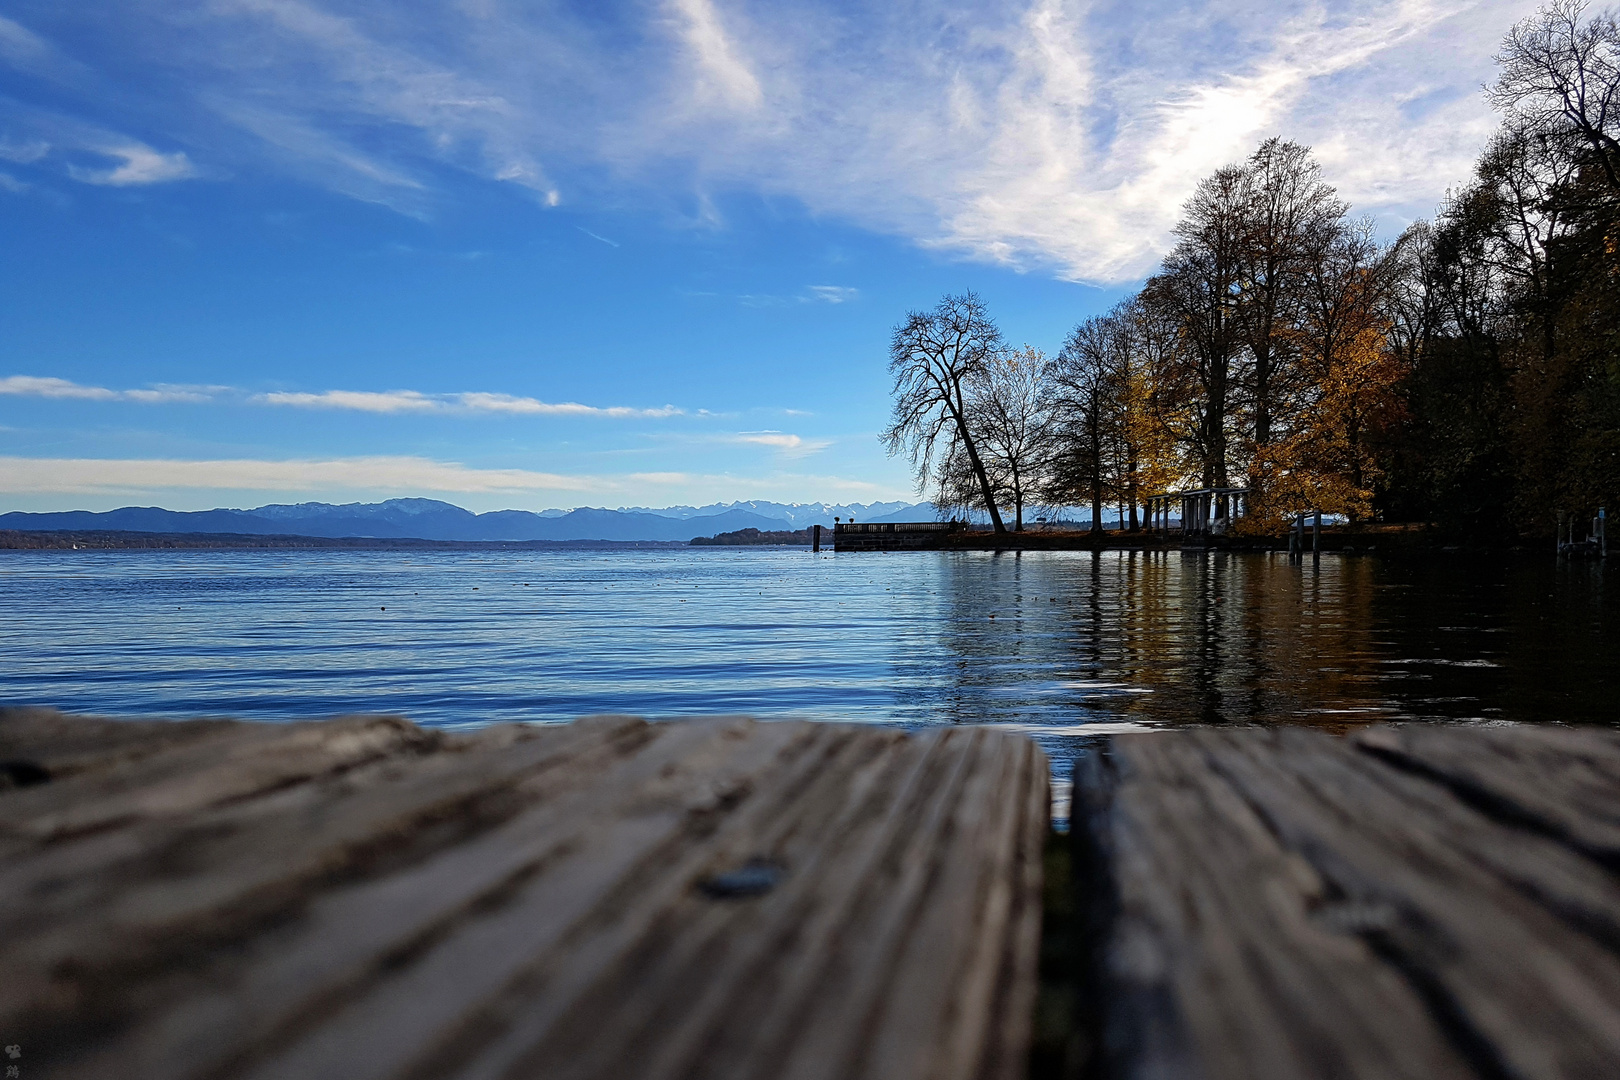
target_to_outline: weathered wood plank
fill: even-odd
[[[184,818],[169,817],[47,847],[9,862],[0,878],[0,932],[19,946],[0,952],[0,1022],[41,995],[40,982],[63,970],[83,982],[122,969],[161,968],[169,954],[195,950],[201,942],[232,939],[307,902],[325,882],[367,872],[367,866],[424,854],[496,824],[538,793],[512,791],[513,786],[567,768],[565,783],[587,782],[601,759],[637,746],[648,725],[629,718],[561,727],[510,726],[451,741],[445,753],[393,759]],[[55,975],[56,999],[65,980]]]
[[[239,724],[230,720],[172,722],[119,720],[69,715],[46,707],[0,707],[0,760],[34,765],[43,769],[51,779],[59,780],[125,759],[144,757],[181,744],[236,728]]]
[[[1466,736],[1456,728],[1400,725],[1372,729],[1355,735],[1356,744],[1404,768],[1423,773],[1450,786],[1484,813],[1534,826],[1581,849],[1613,869],[1620,870],[1620,736],[1620,730],[1521,725],[1469,727]]]
[[[1101,861],[1111,869],[1112,890],[1094,881],[1100,895],[1112,892],[1117,909],[1109,920],[1098,992],[1109,1005],[1101,1042],[1113,1076],[1243,1078],[1383,1077],[1440,1079],[1473,1075],[1428,1017],[1418,994],[1365,944],[1313,916],[1330,898],[1329,887],[1302,852],[1281,840],[1247,797],[1214,767],[1222,746],[1189,732],[1158,738],[1117,738],[1108,756],[1077,777],[1070,828],[1103,847]]]
[[[1610,872],[1542,829],[1482,811],[1479,799],[1462,798],[1439,764],[1421,769],[1391,764],[1389,749],[1445,763],[1452,773],[1499,792],[1513,791],[1541,816],[1598,843],[1592,814],[1605,804],[1599,766],[1580,763],[1593,741],[1577,737],[1560,755],[1556,736],[1533,735],[1545,779],[1532,798],[1535,761],[1479,746],[1475,731],[1370,733],[1354,741],[1294,728],[1274,731],[1198,730],[1118,738],[1078,778],[1075,795],[1076,840],[1090,850],[1115,900],[1096,930],[1102,968],[1093,1013],[1100,1020],[1108,1076],[1541,1078],[1609,1076],[1620,1058],[1620,888]],[[1562,801],[1556,783],[1573,770],[1583,786]]]
[[[12,792],[0,830],[17,837],[48,841],[150,818],[179,816],[233,800],[251,797],[400,752],[425,752],[436,747],[442,738],[396,717],[354,715],[320,723],[240,724],[206,730],[200,738],[173,742],[154,754],[124,757],[60,781],[36,785]]]
[[[723,719],[652,725],[619,717],[554,728],[500,729],[421,742],[407,726],[390,742],[358,720],[358,740],[217,728],[146,755],[114,755],[82,775],[79,798],[40,798],[47,784],[0,794],[0,815],[17,805],[28,847],[0,860],[0,1023],[51,1057],[49,1075],[74,1078],[407,1077],[1013,1077],[1022,1070],[1033,981],[1046,794],[1045,760],[1027,739],[966,728],[909,736],[882,728]],[[735,898],[705,882],[757,863],[773,888]]]

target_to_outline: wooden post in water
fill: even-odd
[[[1314,515],[1313,532],[1313,561],[1316,565],[1320,565],[1322,516],[1321,510],[1317,510]]]
[[[820,551],[822,526],[819,524],[812,525],[812,550],[815,554]]]

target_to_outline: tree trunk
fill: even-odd
[[[1134,533],[1140,530],[1140,522],[1138,516],[1139,493],[1138,486],[1138,463],[1134,453],[1129,461],[1127,477],[1127,489],[1129,505],[1129,530]]]
[[[1208,450],[1205,487],[1228,487],[1225,420],[1226,386],[1225,372],[1217,370],[1212,381],[1209,404],[1206,413],[1206,443]]]
[[[1102,448],[1100,426],[1096,403],[1094,403],[1089,421],[1090,433],[1091,460],[1089,480],[1092,506],[1092,521],[1091,532],[1096,535],[1102,533]]]
[[[995,501],[993,489],[989,481],[987,472],[973,442],[967,426],[964,407],[961,399],[961,387],[957,384],[955,391],[958,400],[953,404],[952,411],[959,435],[969,458],[970,465],[979,484],[995,533],[1004,535],[1007,531]]]

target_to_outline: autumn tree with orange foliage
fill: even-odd
[[[1432,222],[1418,222],[1383,248],[1325,181],[1308,148],[1275,138],[1198,184],[1174,230],[1175,245],[1137,295],[1076,327],[1042,374],[988,395],[986,379],[1020,369],[997,335],[988,331],[946,395],[903,383],[889,445],[908,447],[923,476],[937,459],[940,496],[981,505],[999,525],[997,503],[1011,504],[1016,521],[1032,491],[1049,504],[1090,507],[1094,530],[1109,505],[1134,529],[1143,500],[1177,488],[1247,487],[1247,515],[1230,526],[1243,533],[1274,534],[1299,512],[1431,522],[1479,537],[1550,533],[1554,517],[1620,507],[1620,18],[1575,0],[1555,0],[1510,30],[1497,57],[1499,78],[1486,94],[1504,117],[1467,183],[1450,193]],[[915,350],[896,333],[897,372],[923,371]],[[975,297],[973,318],[993,328]]]

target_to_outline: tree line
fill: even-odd
[[[1455,528],[1549,532],[1554,516],[1620,504],[1620,25],[1611,11],[1590,12],[1580,0],[1558,0],[1510,30],[1497,56],[1498,79],[1486,92],[1502,119],[1467,181],[1449,193],[1435,216],[1383,244],[1324,179],[1308,148],[1277,138],[1200,182],[1175,227],[1173,248],[1135,295],[1074,327],[1056,354],[1009,345],[977,295],[946,296],[933,310],[911,313],[893,332],[894,415],[883,438],[890,453],[909,456],[920,487],[945,514],[986,513],[996,530],[1021,529],[1031,508],[1089,506],[1094,530],[1110,508],[1133,530],[1146,498],[1178,489],[1244,487],[1251,493],[1240,529],[1272,532],[1295,513],[1318,510],[1359,519],[1430,521]]]

